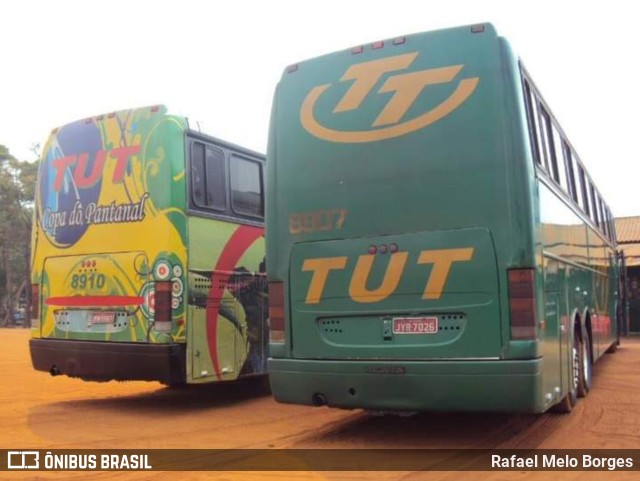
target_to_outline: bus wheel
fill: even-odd
[[[583,333],[583,339],[580,345],[580,377],[577,390],[578,397],[585,397],[591,388],[592,382],[592,367],[590,343],[590,338],[587,330],[585,329]]]

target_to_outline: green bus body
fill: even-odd
[[[271,333],[269,371],[274,397],[281,402],[379,410],[441,410],[541,412],[576,395],[578,344],[586,345],[584,370],[617,341],[615,240],[610,214],[572,148],[507,43],[489,24],[412,35],[331,54],[290,66],[278,85],[273,106],[268,151],[266,247],[270,291],[282,293],[282,300],[272,299],[271,328],[282,328],[281,337]],[[522,294],[518,276],[531,274],[532,297]],[[525,306],[524,322],[510,319]],[[593,202],[595,209],[581,204],[584,189],[586,203]],[[281,305],[282,321],[275,322]]]
[[[189,129],[187,119],[169,114],[163,105],[115,112],[74,122],[53,130],[46,145],[38,176],[32,244],[32,336],[30,350],[34,369],[90,380],[154,380],[173,385],[233,380],[246,375],[266,374],[267,343],[262,181],[265,156]]]

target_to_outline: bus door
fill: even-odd
[[[189,337],[189,356],[191,360],[192,379],[223,380],[235,379],[242,375],[259,374],[266,373],[266,342],[268,335],[266,328],[266,281],[264,273],[252,273],[242,268],[237,268],[230,272],[214,271],[210,278],[201,275],[193,280],[194,291],[198,293],[192,296],[190,318],[192,322]]]
[[[209,381],[234,379],[238,377],[240,351],[238,347],[242,339],[242,321],[244,321],[242,307],[229,289],[229,273],[220,272],[206,273],[191,271],[193,291],[190,304],[190,321],[188,355],[190,360],[192,380],[204,380]]]

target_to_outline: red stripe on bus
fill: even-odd
[[[103,307],[120,306],[139,305],[143,304],[144,300],[141,296],[68,296],[66,297],[50,297],[45,300],[45,304],[53,306],[74,307],[81,307],[96,306]]]
[[[213,270],[211,288],[209,293],[206,311],[207,340],[210,354],[215,374],[219,380],[221,376],[217,348],[217,330],[219,315],[218,308],[224,292],[224,287],[237,264],[245,253],[257,239],[261,237],[264,232],[263,228],[241,225],[233,234],[223,249]]]

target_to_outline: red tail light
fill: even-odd
[[[519,340],[532,340],[536,338],[536,316],[535,281],[535,269],[513,269],[508,271],[509,295],[511,330],[511,338]]]
[[[153,326],[156,331],[167,332],[171,332],[172,298],[172,281],[155,281],[154,298],[154,324]]]
[[[30,314],[30,318],[32,321],[39,320],[40,316],[40,303],[39,284],[31,284],[31,291]]]
[[[268,284],[269,298],[269,334],[271,342],[284,342],[284,331],[285,327],[284,314],[284,291],[282,282],[271,282]]]

